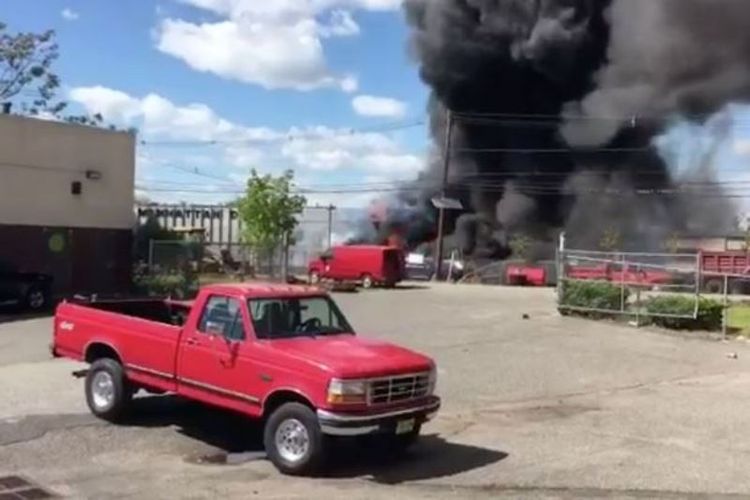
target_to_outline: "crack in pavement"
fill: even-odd
[[[50,415],[29,415],[19,419],[10,419],[0,420],[0,443],[2,447],[34,441],[43,437],[51,432],[81,428],[108,425],[89,414],[52,414]]]

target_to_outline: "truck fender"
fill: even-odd
[[[83,360],[88,363],[92,363],[94,360],[106,357],[114,359],[124,365],[122,356],[120,354],[117,348],[114,347],[111,342],[99,339],[93,339],[85,347],[83,353]]]
[[[283,404],[289,402],[297,402],[308,406],[312,409],[315,409],[316,407],[311,398],[304,392],[296,388],[285,387],[281,388],[275,389],[264,398],[261,404],[263,417],[266,418],[277,408]]]

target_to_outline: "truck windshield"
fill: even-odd
[[[303,298],[286,298],[248,299],[248,305],[256,335],[259,339],[291,338],[296,337],[326,335],[346,333],[355,333],[333,301],[326,297],[305,297]]]

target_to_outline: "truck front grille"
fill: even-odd
[[[374,379],[369,382],[368,400],[370,404],[382,404],[400,402],[406,401],[423,397],[428,395],[429,387],[429,372],[413,374],[402,375],[384,378]]]

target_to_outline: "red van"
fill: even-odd
[[[385,246],[375,246],[356,245],[352,246],[340,246],[334,247],[319,258],[310,262],[308,268],[310,283],[316,283],[323,279],[330,279],[340,281],[356,281],[361,282],[364,288],[370,288],[376,285],[391,287],[403,280],[404,271],[403,254],[398,248]]]

